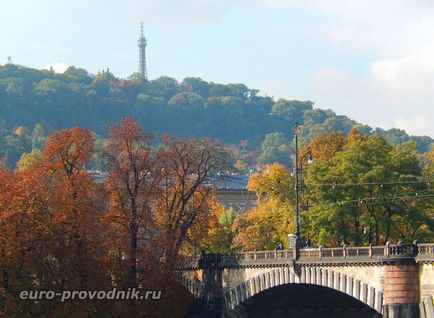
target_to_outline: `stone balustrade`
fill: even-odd
[[[389,259],[402,258],[414,258],[418,261],[434,261],[434,243],[420,243],[418,244],[387,244],[384,246],[376,246],[352,247],[345,246],[336,248],[326,248],[321,246],[317,248],[308,248],[300,250],[299,262],[317,262],[321,261],[338,262],[356,261],[365,262],[383,262]],[[257,264],[269,264],[273,263],[277,264],[295,260],[296,256],[295,248],[286,250],[266,251],[253,251],[234,253],[221,254],[219,261],[220,266],[242,265]],[[183,257],[182,262],[183,266],[190,267],[197,267],[201,258],[200,254],[195,256]]]

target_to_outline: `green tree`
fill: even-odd
[[[34,127],[31,135],[32,141],[32,149],[37,149],[41,150],[42,149],[46,138],[45,135],[45,131],[43,125],[40,123],[36,123]]]
[[[392,146],[378,136],[355,138],[350,141],[330,161],[318,160],[307,169],[307,179],[308,195],[312,205],[307,215],[309,230],[312,236],[319,244],[338,245],[343,242],[356,245],[372,243],[381,245],[390,240],[424,238],[432,234],[432,222],[427,214],[427,209],[426,184],[418,182],[421,175],[421,170],[416,152],[412,143],[408,143],[401,146]]]
[[[272,133],[266,135],[264,140],[261,145],[261,152],[257,159],[258,162],[265,163],[271,163],[276,162],[284,164],[288,164],[290,161],[290,153],[289,142],[287,138],[285,137],[283,133],[276,132]]]
[[[200,78],[194,77],[187,77],[182,81],[181,86],[184,90],[190,91],[199,95],[203,97],[208,97],[209,95],[210,85],[208,82],[204,81]]]
[[[288,123],[293,124],[296,122],[302,122],[305,112],[312,110],[313,106],[313,102],[309,101],[295,101],[297,100],[290,101],[282,99],[279,99],[273,106],[271,111],[271,115],[276,116],[283,119]]]
[[[232,208],[227,210],[223,210],[218,216],[218,225],[210,228],[206,237],[201,247],[207,251],[215,253],[225,253],[230,252],[235,250],[233,242],[234,237],[235,233],[232,227],[237,214]]]

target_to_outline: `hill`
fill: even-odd
[[[133,76],[127,79],[119,79],[107,70],[93,76],[83,69],[71,67],[62,74],[57,74],[52,71],[38,70],[10,63],[0,66],[0,154],[7,166],[12,167],[22,154],[42,145],[44,136],[54,130],[67,127],[78,126],[90,128],[103,138],[109,124],[125,116],[133,116],[149,132],[155,135],[168,134],[184,137],[208,137],[217,139],[226,144],[235,145],[239,152],[236,157],[241,160],[241,165],[255,161],[264,162],[278,161],[287,163],[289,159],[289,141],[292,137],[292,127],[296,121],[303,126],[301,140],[307,142],[319,132],[338,130],[347,132],[355,125],[362,134],[378,134],[393,144],[413,140],[419,152],[425,152],[434,140],[428,136],[409,136],[405,131],[397,129],[385,130],[361,124],[345,116],[335,114],[332,110],[314,109],[314,102],[281,99],[275,100],[270,97],[260,95],[258,90],[249,88],[243,84],[221,84],[205,81],[199,78],[189,77],[179,82],[169,77],[161,77],[155,80],[145,81]]]

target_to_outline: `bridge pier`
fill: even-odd
[[[417,264],[399,263],[398,264],[390,265],[386,267],[384,279],[384,318],[415,318],[419,317],[419,267]]]
[[[417,244],[401,244],[389,249],[390,254],[387,263],[390,263],[385,267],[384,280],[384,306],[383,308],[384,318],[419,318],[419,298],[420,290],[419,267],[415,262],[415,258],[417,251]]]
[[[207,305],[208,313],[208,317],[215,318],[221,317],[223,310],[223,289],[222,268],[220,267],[221,255],[219,254],[210,254],[202,253],[201,258],[199,262],[199,268],[201,268],[203,272],[203,283],[202,292],[203,298]]]

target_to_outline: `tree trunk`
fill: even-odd
[[[133,288],[137,288],[137,250],[138,232],[137,215],[137,211],[134,200],[132,202],[131,214],[130,233],[130,244],[129,267],[129,286],[127,287]]]

